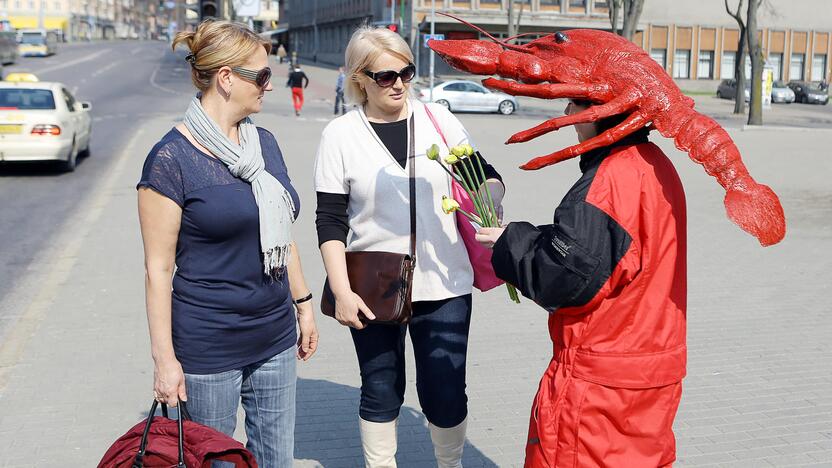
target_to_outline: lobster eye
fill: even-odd
[[[560,43],[564,43],[568,41],[569,40],[566,34],[565,34],[561,32],[556,32],[554,35],[555,41],[560,44]]]

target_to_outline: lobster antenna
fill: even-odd
[[[439,15],[446,16],[456,20],[476,30],[485,35],[493,41],[497,43],[506,48],[517,51],[527,53],[528,51],[522,47],[510,44],[499,40],[489,33],[481,28],[476,26],[471,23],[451,14],[446,13],[442,12],[438,12]]]
[[[535,35],[544,36],[552,34],[551,32],[526,32],[528,33],[523,33],[515,35],[505,39],[504,41],[506,42],[525,36],[531,35]]]

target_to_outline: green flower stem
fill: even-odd
[[[470,176],[467,172],[463,164],[463,170],[465,171],[465,175],[460,177],[462,182],[461,184],[468,194],[470,198],[474,204],[476,210],[483,220],[483,221],[487,221],[487,218],[482,216],[482,206],[479,201],[472,187],[470,180]],[[482,226],[488,227],[488,223],[481,223]],[[454,168],[456,171],[456,167],[458,163],[454,164]]]
[[[473,222],[482,227],[483,226],[482,221],[482,219],[460,208],[457,208],[456,212],[457,211],[461,213]]]
[[[509,294],[510,299],[516,303],[520,303],[520,301],[518,293],[515,287],[509,283],[505,283]]]
[[[450,177],[454,180],[459,183],[461,183],[461,178],[448,169],[438,158],[436,161],[445,172],[449,174]]]
[[[488,189],[487,181],[482,164],[480,158],[479,153],[475,152],[473,156],[476,158],[476,162],[480,175],[482,179],[482,184],[484,187],[487,194],[487,197],[490,209],[494,216],[493,223],[495,226],[499,227],[499,221],[497,218],[497,214],[493,203],[493,199],[489,187]]]
[[[491,227],[491,218],[485,210],[485,206],[479,196],[479,193],[472,188],[476,187],[473,182],[477,179],[471,177],[471,175],[464,161],[461,161],[461,166],[464,173],[464,179],[468,182],[467,189],[472,200],[477,208],[478,213],[484,222],[483,227]]]

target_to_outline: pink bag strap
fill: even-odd
[[[439,134],[447,148],[451,149],[450,148],[444,134],[439,126],[437,121],[427,105],[424,105],[424,107],[428,117],[432,123],[434,127]]]

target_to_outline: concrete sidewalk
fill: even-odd
[[[829,183],[832,165],[824,150],[832,146],[832,133],[819,132],[796,145],[780,132],[731,132],[755,178],[771,185],[782,199],[790,227],[784,243],[765,249],[725,219],[722,188],[667,140],[654,138],[677,165],[688,195],[689,227],[689,363],[682,404],[676,422],[680,466],[829,466],[832,461],[832,373],[829,296],[832,291],[832,189]],[[146,152],[176,121],[180,115],[162,115],[136,123],[136,135],[113,162],[108,178],[91,188],[66,226],[56,226],[54,239],[6,304],[19,304],[20,312],[0,346],[0,467],[93,467],[112,441],[143,417],[152,399],[152,370],[144,308],[142,250],[136,213],[135,187]],[[522,466],[529,409],[540,377],[551,356],[545,313],[527,300],[514,306],[502,288],[475,296],[468,371],[470,430],[464,458],[465,467]],[[360,377],[348,330],[320,314],[321,349],[311,362],[300,365],[296,438],[296,466],[362,467],[357,415]],[[289,90],[279,81],[256,122],[276,134],[303,205],[294,230],[306,276],[317,302],[324,276],[315,235],[312,166],[320,132],[332,116],[335,71],[306,66],[312,82],[307,91],[307,106],[299,119],[291,110]],[[574,133],[563,130],[521,146],[502,146],[508,135],[538,123],[538,118],[464,114],[459,116],[487,157],[506,178],[506,219],[550,223],[553,207],[578,177],[576,160],[531,173],[515,170],[519,163],[574,142]],[[401,416],[399,466],[435,466],[427,429],[416,398],[414,365],[409,357],[406,400]],[[274,64],[277,78],[286,67]],[[242,424],[236,436],[243,441]]]

